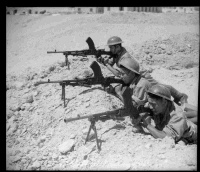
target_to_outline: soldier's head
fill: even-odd
[[[126,57],[122,59],[119,62],[122,74],[122,79],[126,84],[130,84],[133,80],[136,77],[140,75],[139,70],[139,63],[134,59],[130,57]]]
[[[169,102],[172,103],[170,91],[165,86],[158,84],[153,86],[147,91],[147,95],[149,106],[149,107],[152,111],[155,114],[153,115],[164,114],[166,110],[166,108]]]
[[[107,42],[107,45],[112,53],[113,54],[119,54],[117,53],[121,52],[122,45],[120,44],[124,42],[121,40],[122,39],[116,36],[112,36],[114,37],[109,38]]]

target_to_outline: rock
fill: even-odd
[[[10,111],[11,110],[14,112],[22,110],[21,109],[19,105],[12,105],[14,106],[10,107]]]
[[[38,140],[37,146],[38,145],[41,143],[45,142],[46,138],[45,134],[44,136],[41,136]]]
[[[49,152],[47,151],[43,153],[43,156],[48,156],[49,154]]]
[[[26,97],[26,103],[31,103],[35,100],[33,100],[33,97],[34,96],[30,95]]]
[[[73,139],[77,136],[75,134],[71,134],[69,138],[72,139]]]
[[[53,71],[55,71],[53,70],[57,67],[54,66],[50,66],[48,70],[49,72],[49,73]]]
[[[188,74],[188,78],[192,78],[193,76],[193,74]]]
[[[25,110],[26,108],[27,112],[31,106],[29,103],[25,103],[21,106],[21,110]]]
[[[187,160],[186,163],[188,166],[195,166],[197,164],[192,160]]]
[[[149,49],[145,49],[144,51],[147,55],[148,53],[149,55],[150,51]]]
[[[40,78],[44,78],[48,76],[46,73],[42,73],[41,75],[40,73]]]
[[[180,48],[179,51],[180,52],[184,52],[186,50],[184,48]]]
[[[36,92],[33,92],[33,95],[34,97],[38,95],[38,91],[34,91]]]
[[[17,89],[21,90],[23,88],[24,84],[23,82],[16,81],[14,84]]]
[[[21,160],[21,157],[20,156],[16,156],[12,158],[12,162],[15,163]]]
[[[18,127],[19,126],[15,123],[14,122],[11,129],[11,133],[13,133],[17,131]]]
[[[41,165],[40,162],[36,161],[32,164],[31,168],[32,170],[36,170],[36,169],[40,168]]]
[[[58,160],[59,156],[57,154],[53,153],[52,158],[54,160]]]
[[[171,51],[167,51],[167,54],[170,55],[173,53]]]
[[[145,148],[150,149],[148,148],[152,147],[152,143],[149,143],[145,145]]]
[[[6,113],[7,117],[7,119],[10,119],[14,114],[14,112],[12,110],[8,109]]]
[[[74,140],[72,139],[70,139],[60,145],[58,148],[60,153],[63,154],[65,154],[72,150],[72,149],[75,144]]]
[[[85,105],[85,109],[86,108],[90,106],[90,103],[88,101]]]
[[[165,155],[164,154],[160,154],[156,156],[158,157],[158,158],[163,160],[166,159]]]
[[[160,44],[160,46],[159,47],[164,50],[166,49],[166,45],[164,44]]]
[[[63,67],[67,64],[64,62],[59,62],[59,66],[62,67]]]

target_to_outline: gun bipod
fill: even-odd
[[[85,140],[85,145],[88,140],[89,135],[91,131],[92,128],[94,132],[95,133],[95,137],[98,150],[99,152],[101,148],[100,147],[97,134],[96,127],[95,125],[96,121],[100,120],[94,117],[92,117],[88,119],[91,123],[88,131],[87,136]]]
[[[120,120],[124,120],[124,119],[123,117],[119,117],[105,116],[100,116],[96,117],[91,117],[88,119],[91,123],[88,131],[87,136],[85,140],[85,145],[88,140],[89,135],[91,131],[91,129],[93,129],[95,136],[97,147],[99,152],[101,150],[98,139],[97,132],[96,128],[95,123],[100,120],[100,121],[105,122],[107,120],[111,119],[116,120],[114,119]]]
[[[61,100],[63,100],[64,102],[64,107],[65,109],[65,82],[63,82],[59,84],[62,86],[62,91]]]

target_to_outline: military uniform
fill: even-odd
[[[177,142],[182,139],[190,143],[196,142],[197,140],[197,125],[187,119],[187,117],[182,113],[178,113],[174,111],[173,110],[170,114],[170,119],[166,126],[164,127],[162,131],[163,131],[168,135],[166,136],[170,136]]]
[[[153,121],[154,119],[155,127],[156,129],[163,132],[164,134],[163,136],[159,136],[159,137],[163,137],[165,135],[171,137],[177,142],[181,140],[185,141],[187,143],[196,143],[197,139],[197,125],[192,122],[189,120],[187,118],[183,111],[182,112],[175,110],[175,107],[173,102],[171,99],[171,95],[169,89],[162,85],[157,84],[159,85],[152,86],[147,92],[148,98],[148,106],[152,111],[153,113],[151,114]],[[150,132],[150,133],[154,135],[154,134],[157,135],[155,131],[150,127],[148,127],[149,121],[146,126]],[[165,102],[165,106],[163,106],[164,104],[160,104],[156,101],[160,101],[163,99],[159,99],[155,97],[159,97],[162,98],[166,100]],[[147,122],[145,120],[145,118],[143,122]]]

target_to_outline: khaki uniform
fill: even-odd
[[[170,118],[169,122],[165,126],[162,131],[164,131],[167,135],[168,136],[172,137],[176,142],[182,139],[185,139],[187,142],[192,143],[196,141],[197,141],[197,125],[187,119],[187,117],[182,113],[178,113],[174,111],[173,110],[170,114]]]
[[[139,105],[143,105],[147,102],[147,98],[146,91],[152,86],[160,83],[151,77],[151,76],[148,72],[144,71],[140,73],[142,74],[141,75],[137,80],[137,81],[134,80],[130,85],[129,87],[122,87],[122,85],[119,85],[117,86],[120,91],[121,89],[122,96],[124,100],[124,105],[127,110],[136,118],[139,116],[139,112],[137,109],[137,108]],[[120,62],[122,59],[131,57],[137,61],[134,57],[129,54],[123,46],[123,49],[120,55],[117,55],[114,59],[114,67],[120,71],[124,72],[122,71],[124,70],[120,68]],[[180,100],[182,96],[182,93],[181,93],[171,86],[169,85],[161,84],[167,87],[169,89],[171,94],[174,99],[176,99]]]

